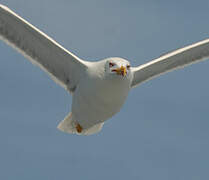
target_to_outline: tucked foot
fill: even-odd
[[[78,133],[81,133],[83,129],[81,125],[78,123],[77,122],[76,129]]]

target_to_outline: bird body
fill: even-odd
[[[128,62],[121,58],[109,58],[109,59],[97,62],[98,63],[89,63],[89,67],[86,71],[86,73],[78,85],[75,92],[73,94],[71,120],[79,123],[86,131],[83,131],[84,134],[91,134],[87,130],[96,124],[102,124],[106,120],[113,116],[115,114],[120,111],[121,107],[124,103],[131,87],[132,76],[131,72],[129,75],[123,77],[121,76],[107,76],[106,72],[104,67],[108,60],[121,62]],[[72,131],[72,129],[70,128],[65,129],[65,125],[61,123],[60,129],[66,132]],[[67,125],[69,120],[64,120],[63,123],[65,122]]]
[[[123,76],[107,76],[103,68],[101,71],[99,67],[105,67],[99,63],[88,69],[86,77],[79,83],[78,88],[73,95],[72,107],[72,111],[75,116],[79,119],[87,119],[87,121],[80,123],[87,127],[93,124],[102,122],[109,118],[119,111],[125,100],[131,87],[131,77],[129,76],[121,77]],[[106,61],[102,61],[102,63],[106,63]],[[97,73],[99,69],[100,73]]]
[[[138,85],[162,74],[207,59],[209,56],[209,39],[204,40],[174,51],[137,67],[131,67],[129,61],[121,58],[109,58],[95,62],[84,61],[65,49],[51,38],[19,16],[7,7],[0,5],[0,38],[18,51],[34,64],[37,65],[51,76],[53,80],[54,80],[72,94],[72,106],[71,111],[58,126],[59,129],[68,133],[75,133],[81,135],[89,135],[100,131],[105,121],[110,118],[120,110],[126,99],[130,90]]]

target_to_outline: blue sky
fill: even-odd
[[[59,179],[66,180],[71,179],[80,180],[87,179],[91,180],[102,179],[137,179],[148,180],[152,179],[167,180],[185,180],[208,179],[209,175],[209,85],[208,81],[209,71],[209,60],[162,76],[146,83],[132,90],[125,104],[119,113],[105,123],[102,131],[97,135],[85,137],[65,134],[57,130],[56,126],[70,110],[72,98],[67,92],[52,81],[47,75],[1,41],[0,43],[1,62],[0,71],[1,90],[0,97],[0,179],[10,180],[15,179],[27,180],[44,179],[55,180]],[[128,59],[133,66],[142,64],[167,52],[206,38],[209,34],[208,12],[209,0],[189,1],[142,0],[138,1],[85,0],[47,0],[43,2],[39,0],[34,1],[28,0],[1,0],[0,3],[8,6],[20,15],[52,37],[66,48],[81,58],[88,60],[97,60],[112,56],[118,56]]]

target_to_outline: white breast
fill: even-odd
[[[86,76],[77,88],[73,96],[72,111],[76,120],[83,126],[81,127],[87,128],[98,123],[103,122],[111,117],[120,110],[121,107],[124,103],[130,89],[130,78],[124,77],[119,77],[111,79],[98,77],[97,75],[92,77]]]

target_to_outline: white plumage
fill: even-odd
[[[33,63],[37,65],[45,71],[49,73],[52,78],[72,94],[73,98],[71,111],[66,117],[58,126],[59,129],[65,132],[86,135],[92,134],[100,131],[105,121],[118,112],[125,101],[130,89],[140,84],[161,74],[205,59],[209,57],[209,39],[207,39],[175,51],[162,56],[146,64],[136,67],[130,67],[130,63],[126,60],[121,58],[110,58],[95,62],[89,62],[80,59],[68,51],[45,34],[16,14],[8,8],[0,4],[0,38],[11,46],[17,50]]]

